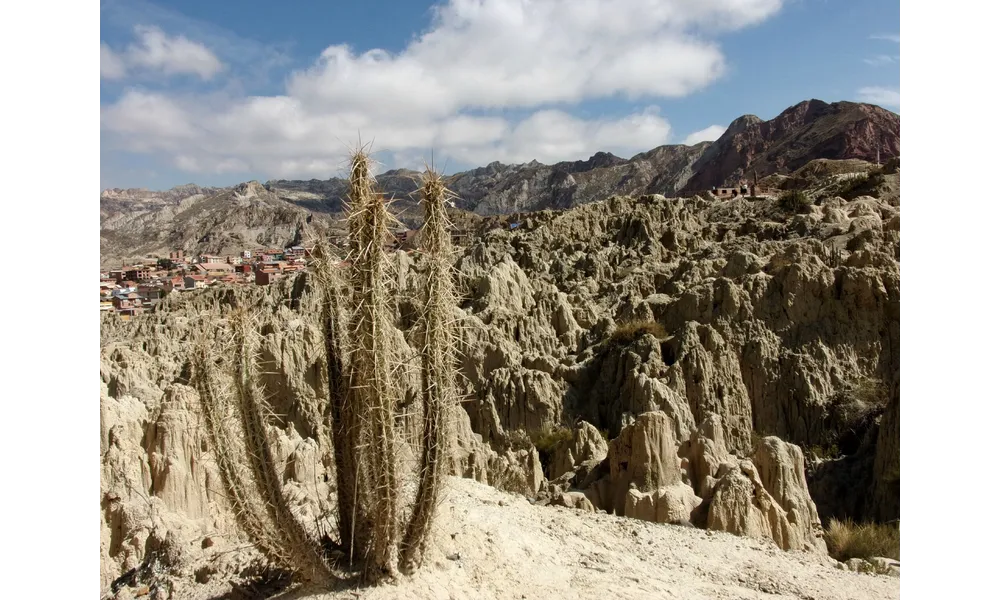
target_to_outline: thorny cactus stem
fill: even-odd
[[[376,578],[384,574],[394,579],[398,572],[399,504],[399,481],[397,476],[396,437],[394,426],[395,405],[399,395],[397,382],[392,377],[390,357],[392,353],[390,334],[392,329],[389,292],[391,288],[389,260],[384,251],[384,245],[389,238],[387,206],[380,194],[375,193],[371,182],[352,182],[351,189],[360,195],[351,198],[351,267],[354,298],[353,341],[350,362],[351,401],[360,416],[363,446],[359,447],[359,464],[357,497],[368,504],[367,519],[371,524],[371,575]],[[360,151],[354,158],[353,179],[371,171],[364,165],[368,159]]]
[[[238,309],[230,319],[234,331],[236,388],[242,422],[246,453],[250,460],[252,479],[267,511],[268,518],[279,535],[278,541],[297,572],[301,573],[308,580],[319,582],[331,582],[335,577],[323,556],[319,543],[307,531],[300,521],[295,518],[283,493],[283,479],[267,437],[266,418],[266,408],[260,383],[257,362],[260,339],[259,329],[260,319],[243,309]]]
[[[441,490],[451,456],[451,420],[456,398],[454,375],[456,368],[455,347],[456,343],[452,311],[456,304],[456,296],[451,276],[452,252],[449,227],[445,206],[445,189],[439,175],[428,169],[424,177],[422,192],[425,219],[421,235],[421,244],[429,259],[426,304],[420,328],[423,339],[422,359],[423,405],[423,446],[420,477],[414,508],[403,543],[402,567],[409,572],[418,566],[426,548]]]
[[[328,387],[332,426],[331,434],[336,470],[337,500],[341,546],[347,547],[352,559],[355,536],[354,516],[356,473],[358,458],[356,452],[360,434],[357,414],[349,401],[344,351],[346,347],[343,298],[341,294],[345,284],[334,262],[332,250],[324,239],[317,244],[316,272],[318,287],[323,292],[321,317],[327,364]]]
[[[231,387],[221,378],[215,365],[216,358],[206,338],[197,344],[192,361],[192,382],[199,394],[209,439],[212,447],[227,501],[233,511],[237,524],[267,561],[284,568],[295,568],[279,541],[279,536],[267,514],[260,497],[252,487],[251,467],[245,452],[246,446],[232,423],[236,419]]]

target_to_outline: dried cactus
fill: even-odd
[[[456,368],[453,308],[457,305],[451,275],[451,245],[444,205],[446,192],[439,176],[429,170],[422,185],[426,221],[421,237],[429,266],[425,309],[421,319],[423,405],[422,447],[416,497],[403,534],[401,526],[401,477],[396,450],[400,440],[395,428],[396,406],[402,392],[393,373],[390,261],[383,248],[389,237],[389,216],[384,199],[376,192],[368,158],[363,149],[352,156],[349,208],[350,281],[343,281],[329,245],[321,241],[314,264],[317,286],[323,295],[321,321],[325,339],[333,451],[335,459],[340,543],[352,566],[359,556],[370,582],[417,568],[425,552],[445,475],[450,465]],[[194,359],[196,387],[201,395],[213,447],[228,500],[240,525],[267,560],[312,581],[331,582],[337,574],[327,561],[318,540],[295,518],[282,491],[282,479],[267,438],[265,405],[257,362],[261,320],[240,308],[229,319],[233,334],[233,386],[223,384],[208,345],[201,345]]]
[[[383,247],[389,237],[388,223],[389,217],[385,202],[370,183],[353,181],[371,171],[364,164],[367,159],[360,151],[353,159],[351,190],[359,195],[351,198],[351,215],[352,253],[350,257],[353,288],[352,342],[349,356],[350,380],[349,401],[358,413],[362,438],[366,444],[357,453],[359,471],[357,496],[371,502],[356,506],[365,522],[371,524],[371,568],[392,577],[398,572],[399,485],[396,460],[396,432],[394,426],[394,410],[399,391],[391,371],[391,313],[389,301],[390,264]]]
[[[452,433],[450,428],[456,396],[454,374],[456,369],[455,338],[452,311],[457,304],[451,273],[452,263],[450,229],[445,208],[445,187],[437,174],[430,170],[425,173],[422,190],[425,220],[421,235],[421,244],[429,260],[426,305],[421,321],[420,330],[423,337],[422,360],[423,404],[423,446],[420,479],[413,511],[403,543],[403,566],[407,571],[416,568],[424,551],[443,482],[451,456]]]

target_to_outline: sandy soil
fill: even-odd
[[[783,552],[770,542],[677,526],[650,523],[601,513],[595,514],[565,508],[532,506],[525,498],[507,494],[466,479],[451,478],[436,530],[437,545],[424,568],[417,575],[375,588],[323,592],[301,588],[287,589],[276,597],[284,600],[387,599],[577,599],[581,598],[786,599],[806,600],[899,598],[899,579],[837,570],[834,559],[801,552]],[[221,596],[217,588],[211,593],[208,586],[192,586],[174,597],[209,598]]]

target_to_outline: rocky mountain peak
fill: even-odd
[[[256,180],[253,180],[236,186],[233,191],[236,196],[242,199],[247,199],[259,197],[268,194],[267,189]]]

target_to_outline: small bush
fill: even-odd
[[[843,521],[831,519],[825,533],[825,537],[830,555],[841,562],[854,558],[869,559],[875,557],[883,557],[899,560],[900,552],[900,532],[898,524],[879,524],[873,523],[857,524],[850,519]]]
[[[646,334],[651,334],[658,339],[667,338],[667,333],[663,326],[654,321],[643,321],[633,320],[618,325],[612,334],[610,340],[614,344],[621,344],[625,345],[635,341]]]
[[[899,172],[900,165],[900,161],[899,157],[892,158],[879,168],[878,172],[884,175],[890,175]]]
[[[888,404],[889,390],[883,381],[872,378],[859,378],[848,387],[837,392],[830,397],[826,406],[823,424],[823,435],[815,441],[818,445],[812,449],[822,458],[833,458],[842,454],[853,455],[863,443],[868,433],[875,425]]]
[[[812,204],[812,202],[806,194],[800,190],[794,190],[783,193],[778,199],[778,205],[787,212],[792,213],[798,213],[807,211]]]
[[[543,430],[534,432],[530,435],[530,440],[538,452],[543,469],[547,471],[556,448],[563,442],[570,442],[573,438],[573,430],[567,427],[554,427],[547,430]]]
[[[550,453],[562,442],[567,442],[573,440],[573,430],[567,427],[554,427],[547,430],[537,431],[530,436],[531,441],[539,453],[545,452]]]
[[[808,448],[808,452],[817,458],[822,460],[835,459],[841,456],[840,450],[837,444],[836,443],[828,445],[815,445]]]

